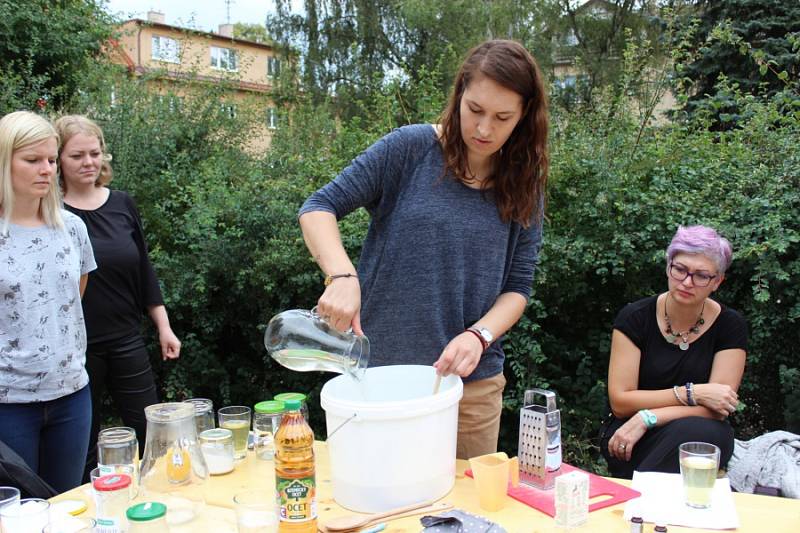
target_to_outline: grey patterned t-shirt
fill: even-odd
[[[80,276],[97,268],[85,224],[76,216],[62,209],[65,229],[55,229],[47,226],[27,227],[10,224],[8,234],[0,236],[0,403],[27,403],[53,400],[75,392],[88,385],[88,376],[85,370],[86,333],[79,289]]]

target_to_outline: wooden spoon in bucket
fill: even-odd
[[[340,532],[360,529],[372,523],[399,515],[426,507],[434,503],[432,499],[414,504],[389,510],[384,512],[367,515],[348,515],[334,518],[328,521],[324,525],[324,529],[331,532]]]

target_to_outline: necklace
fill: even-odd
[[[689,346],[688,338],[690,334],[695,334],[699,333],[699,329],[705,322],[703,317],[703,313],[705,304],[705,299],[703,302],[700,313],[694,325],[684,332],[674,332],[671,323],[667,310],[667,298],[669,298],[669,293],[664,303],[665,309],[664,317],[666,324],[665,337],[667,341],[674,344],[678,344],[679,348],[683,351],[688,350]]]

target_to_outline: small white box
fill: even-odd
[[[585,524],[588,519],[589,505],[589,476],[586,472],[573,471],[558,476],[555,481],[555,520],[557,526],[567,528],[577,527]]]

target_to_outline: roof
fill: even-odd
[[[231,41],[235,43],[240,43],[269,50],[274,50],[275,46],[271,44],[261,43],[244,39],[226,36],[218,33],[204,31],[191,28],[186,28],[149,20],[145,20],[137,18],[133,18],[121,23],[123,24],[134,23],[141,26],[146,26],[171,30],[199,35]]]

